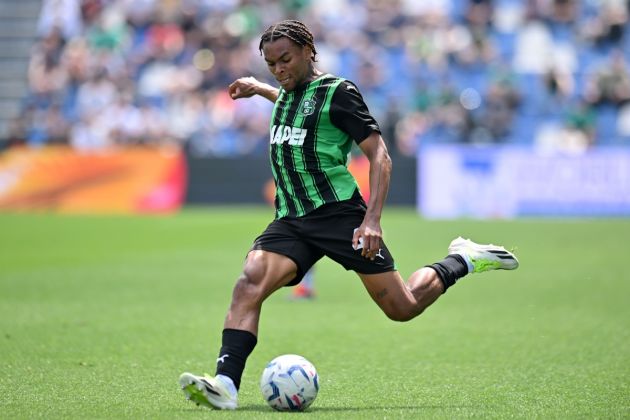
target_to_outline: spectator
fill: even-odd
[[[293,16],[311,23],[324,66],[360,84],[370,110],[393,136],[389,140],[401,154],[414,155],[420,142],[508,142],[534,136],[518,131],[550,120],[564,128],[563,117],[574,113],[573,102],[582,98],[590,105],[613,105],[611,120],[625,121],[618,112],[630,99],[630,87],[627,48],[628,6],[621,0],[607,0],[597,4],[563,0],[513,2],[432,0],[384,2],[380,0],[307,1],[237,0],[206,1],[176,0],[165,2],[154,0],[44,0],[38,29],[41,38],[33,50],[29,67],[29,93],[20,116],[13,123],[15,137],[23,137],[31,146],[60,142],[64,132],[70,133],[70,143],[81,148],[106,147],[113,144],[156,144],[173,140],[200,154],[227,156],[264,153],[268,145],[268,123],[253,108],[266,105],[253,101],[236,114],[233,103],[225,95],[225,87],[240,74],[251,74],[270,83],[263,61],[250,59],[257,51],[257,34],[272,22]],[[601,130],[580,130],[590,145],[600,143]],[[600,67],[598,60],[613,50],[611,58]],[[497,76],[496,62],[502,62],[500,73],[509,77]]]
[[[605,62],[598,68],[587,82],[586,95],[588,102],[594,105],[603,105],[607,104],[619,107],[630,101],[630,68],[623,54],[620,50],[614,50],[609,61]]]
[[[75,37],[80,36],[83,29],[80,4],[79,0],[44,0],[38,23],[38,31],[39,35],[45,38],[55,31],[59,31],[66,40]]]

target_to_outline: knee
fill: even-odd
[[[396,306],[398,307],[393,307],[385,309],[384,312],[389,319],[393,321],[400,322],[405,322],[409,321],[413,319],[421,313],[411,308]]]
[[[261,303],[264,299],[265,293],[261,274],[256,271],[258,270],[251,270],[245,269],[237,279],[233,292],[233,301],[243,302],[244,301],[255,303]]]

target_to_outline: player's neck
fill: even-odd
[[[296,86],[294,90],[296,91],[300,91],[308,88],[309,84],[314,81],[320,77],[325,74],[324,73],[318,70],[313,67],[311,67],[311,68],[307,77],[306,77]]]
[[[315,80],[321,76],[324,73],[317,69],[313,66],[311,66],[308,76],[304,79],[304,84],[307,84]]]

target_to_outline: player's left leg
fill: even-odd
[[[431,268],[425,267],[412,274],[406,284],[398,271],[392,271],[376,274],[358,274],[371,297],[389,318],[396,321],[408,321],[419,315],[442,295],[444,291],[444,287],[436,271]]]
[[[506,270],[513,270],[519,267],[519,263],[515,255],[501,246],[479,244],[460,237],[452,241],[448,249],[449,254],[443,260],[425,267],[413,273],[405,284],[397,270],[376,274],[359,274],[364,285],[372,298],[391,319],[399,321],[407,321],[419,315],[460,278],[468,274],[501,269]]]

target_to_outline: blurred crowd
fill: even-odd
[[[353,0],[44,0],[38,27],[38,40],[32,51],[28,72],[29,90],[19,117],[11,124],[10,143],[33,146],[68,143],[79,150],[94,150],[116,145],[178,143],[197,156],[235,156],[266,153],[268,145],[268,120],[272,105],[262,98],[234,101],[227,94],[227,85],[240,76],[252,75],[273,84],[257,48],[261,32],[276,21],[294,17],[303,21],[314,31],[320,69],[355,81],[380,125],[392,152],[412,156],[422,143],[463,143],[528,144],[577,151],[596,145],[630,144],[630,45],[629,22],[630,0]]]

